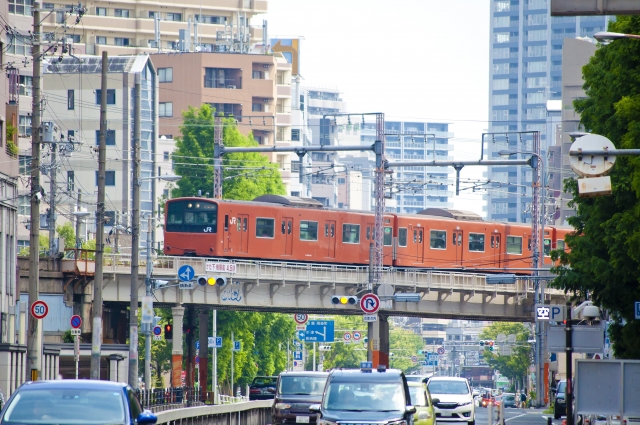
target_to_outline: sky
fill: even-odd
[[[301,73],[304,85],[336,87],[341,91],[349,112],[385,112],[385,120],[414,119],[451,123],[450,129],[456,138],[454,160],[479,160],[481,132],[488,127],[488,95],[490,3],[485,0],[268,0],[269,12],[254,19],[255,24],[267,19],[269,38],[301,38]],[[454,200],[454,207],[478,211],[482,204],[478,197],[464,194]],[[482,169],[467,167],[461,171],[461,177],[482,178]]]

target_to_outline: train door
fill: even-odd
[[[336,254],[335,255],[336,247],[336,221],[325,221],[324,227],[324,231],[325,237],[327,241],[328,250],[327,257],[330,258],[335,258]]]
[[[455,253],[455,265],[462,265],[463,259],[463,243],[464,239],[462,230],[457,229],[452,232],[452,245],[454,249]]]
[[[413,241],[416,247],[416,263],[424,263],[424,243],[425,229],[421,227],[413,227]]]
[[[490,252],[495,266],[501,267],[501,233],[492,233],[490,239]]]
[[[239,214],[237,220],[237,227],[239,234],[240,245],[238,253],[248,253],[249,229],[249,216],[246,214]]]
[[[281,230],[283,237],[285,245],[284,250],[284,255],[288,256],[292,256],[293,246],[293,218],[289,217],[284,217],[282,220],[282,226]]]

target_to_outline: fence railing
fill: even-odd
[[[144,409],[148,409],[155,412],[172,409],[187,407],[201,406],[205,404],[202,396],[205,395],[205,400],[208,394],[202,394],[199,387],[172,387],[170,388],[159,388],[148,390],[136,390],[136,394],[140,403]]]
[[[250,397],[246,396],[236,396],[220,395],[219,394],[220,404],[232,404],[244,402],[248,402]]]

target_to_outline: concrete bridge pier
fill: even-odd
[[[373,364],[374,369],[379,365],[383,365],[389,368],[389,331],[388,316],[378,314],[378,321],[368,323],[369,350],[370,355],[369,359]]]
[[[202,401],[206,400],[208,368],[208,354],[209,350],[208,347],[209,325],[209,309],[201,309],[199,315],[199,340],[200,346],[198,354],[199,358],[199,383],[202,396]]]
[[[181,306],[172,307],[173,327],[172,354],[172,364],[171,385],[174,387],[182,387],[182,379],[181,375],[182,371],[183,349],[182,347],[183,335],[183,320],[185,308]]]

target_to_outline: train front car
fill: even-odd
[[[221,235],[218,220],[218,203],[214,200],[203,198],[180,198],[167,201],[165,213],[164,251],[165,255],[182,256],[218,256],[218,248],[221,244]]]

